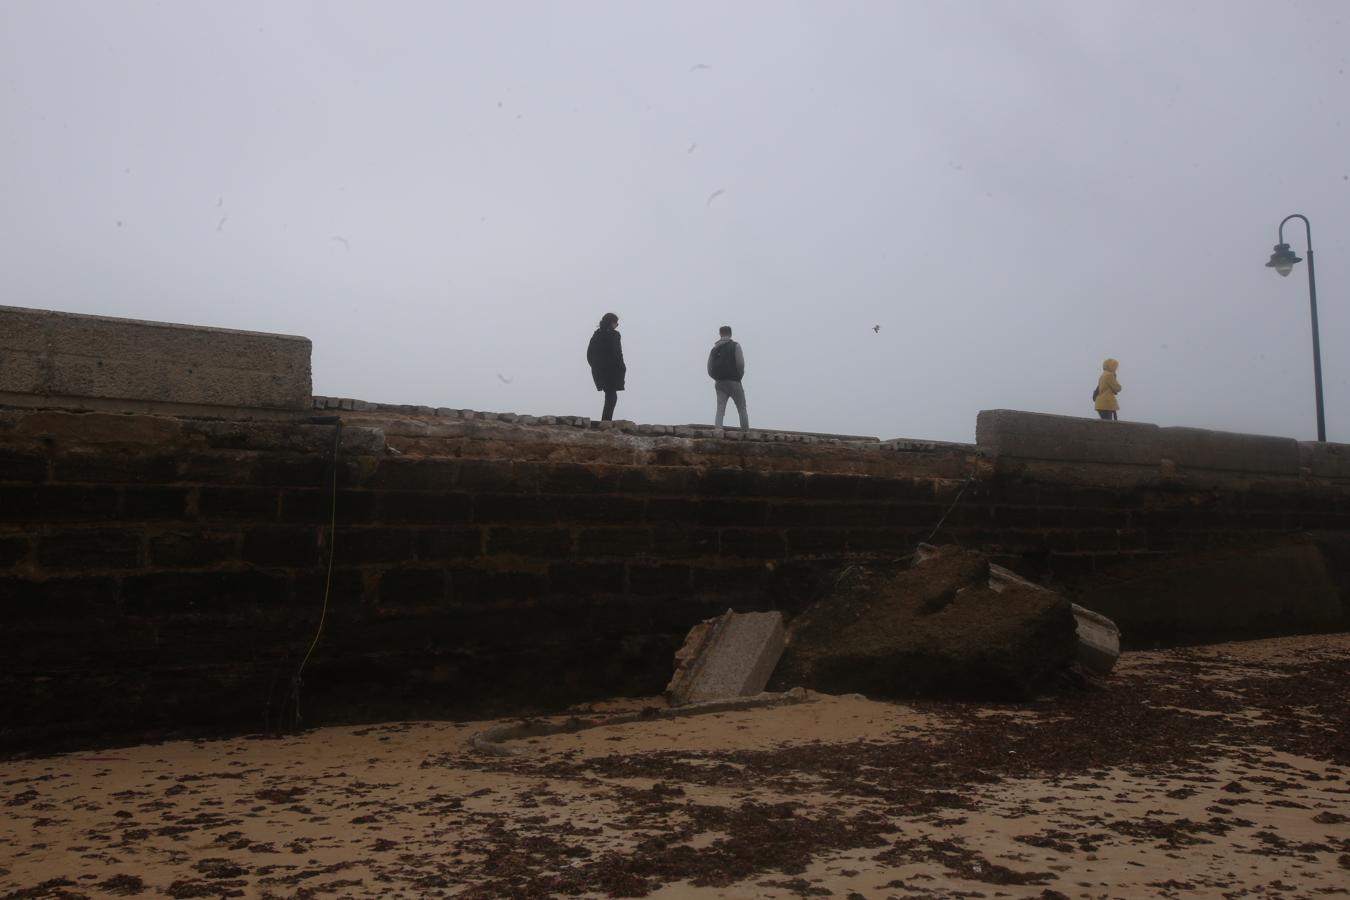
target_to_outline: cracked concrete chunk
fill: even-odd
[[[937,548],[922,546],[911,567],[882,563],[848,565],[818,599],[792,621],[787,647],[773,680],[777,686],[798,685],[829,693],[860,692],[872,698],[956,697],[979,699],[1024,699],[1033,696],[1075,658],[1075,622],[1067,600],[1035,585],[995,580],[988,558],[978,551],[952,546]]]
[[[729,609],[725,614],[694,626],[676,657],[676,672],[665,690],[671,706],[754,695],[763,691],[783,651],[785,638],[781,612],[767,612],[738,614]]]
[[[1075,619],[1077,643],[1075,658],[1079,664],[1092,671],[1102,674],[1109,674],[1120,655],[1120,630],[1110,618],[1071,602],[1070,607]],[[989,564],[989,586],[996,591],[1003,591],[1007,586],[1052,593],[1049,589],[1023,578],[1005,567],[994,564]],[[921,545],[920,553],[932,552],[932,548]]]
[[[1070,604],[1075,617],[1078,642],[1076,657],[1078,663],[1095,672],[1106,674],[1111,671],[1120,655],[1120,632],[1115,623],[1106,617],[1075,604]]]

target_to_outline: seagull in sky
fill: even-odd
[[[873,326],[873,329],[874,333],[879,333],[881,326],[878,324]]]

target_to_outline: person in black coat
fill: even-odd
[[[587,352],[587,361],[591,368],[594,383],[597,390],[605,393],[605,399],[601,421],[611,421],[617,401],[617,392],[625,389],[626,366],[623,357],[620,334],[617,330],[618,316],[613,313],[605,313],[590,341]]]

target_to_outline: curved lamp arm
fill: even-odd
[[[1281,244],[1285,243],[1283,237],[1283,229],[1286,223],[1292,219],[1296,218],[1301,220],[1305,226],[1307,248],[1310,253],[1312,249],[1310,223],[1306,216],[1296,213],[1286,217],[1280,223],[1278,231],[1278,240]]]

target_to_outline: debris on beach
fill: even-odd
[[[676,656],[676,670],[664,693],[672,707],[690,703],[756,695],[764,691],[784,649],[785,635],[781,612],[757,612],[738,614],[729,609],[723,615],[694,625]]]
[[[920,549],[909,568],[857,565],[846,567],[828,592],[789,623],[787,645],[771,683],[778,688],[796,686],[831,693],[858,692],[873,698],[937,697],[1006,700],[1029,699],[1074,661],[1079,651],[1078,625],[1070,602],[1059,594],[1015,578],[991,579],[991,564],[983,553],[954,546]]]
[[[1076,658],[1077,663],[1090,671],[1100,674],[1109,674],[1120,655],[1120,630],[1110,618],[1072,602],[1071,608],[1075,621],[1077,641]],[[1023,578],[1007,568],[990,563],[989,587],[999,592],[1009,586],[1049,592],[1049,589]],[[920,545],[919,552],[920,558],[936,549],[927,545]]]

